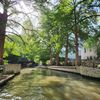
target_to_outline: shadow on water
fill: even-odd
[[[32,71],[29,73],[25,73],[20,75],[16,77],[12,80],[5,86],[4,86],[0,92],[0,99],[3,100],[100,100],[100,88],[99,90],[100,85],[99,85],[100,83],[92,80],[83,79],[81,76],[73,74],[66,73],[58,71],[41,69],[37,69],[33,71]]]

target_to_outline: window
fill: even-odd
[[[89,57],[87,57],[87,60],[89,60]]]
[[[84,47],[84,53],[86,53],[86,49]]]
[[[92,56],[90,56],[90,60],[92,60]]]

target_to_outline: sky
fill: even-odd
[[[0,13],[3,13],[3,7],[1,3],[0,4]]]
[[[18,9],[17,10],[27,13],[31,13],[27,15],[30,17],[30,18],[32,22],[34,27],[38,27],[39,25],[39,18],[40,14],[39,11],[38,11],[32,7],[32,4],[29,5],[31,6],[26,6],[24,2],[22,1],[19,2],[19,3],[14,6]],[[19,19],[17,17],[20,17],[19,21],[20,19],[23,24],[23,22],[26,18],[24,15],[20,14],[17,16],[16,17],[16,21],[17,20]],[[58,0],[51,0],[52,4],[56,5]],[[1,2],[0,5],[0,12],[3,13],[3,8]],[[98,23],[100,23],[100,17],[98,17],[97,21],[98,19]],[[10,17],[12,18],[15,16]],[[20,30],[20,32],[21,32],[21,31]]]
[[[14,6],[16,7],[18,11],[21,11],[27,14],[28,14],[28,15],[31,19],[35,20],[36,23],[34,23],[35,25],[36,26],[38,22],[38,20],[39,12],[35,10],[32,6],[32,4],[29,5],[31,6],[26,6],[24,2],[22,1],[19,2],[19,3]],[[0,4],[0,13],[3,13],[3,7],[1,3]],[[17,16],[23,18],[23,15],[19,14],[21,15]],[[29,15],[29,13],[30,13],[30,14]]]
[[[25,14],[22,14],[21,13],[16,16],[16,15],[10,16],[9,19],[13,19],[16,20],[16,22],[19,22],[20,23],[23,24],[24,21],[25,21],[25,19],[27,19],[30,18],[30,20],[32,21],[33,25],[36,28],[39,26],[39,15],[40,13],[37,10],[32,7],[32,4],[29,5],[29,6],[26,6],[26,4],[23,1],[18,2],[18,4],[14,5],[15,8],[16,8],[18,11],[23,12],[27,14],[27,16]],[[22,33],[22,27],[16,27],[16,28],[14,28],[15,30],[18,31],[19,34],[21,34]],[[13,32],[14,31],[9,28],[8,26],[7,28],[6,31],[9,31],[7,34],[11,34],[9,32]],[[0,12],[3,13],[3,8],[2,8],[2,4],[0,4]],[[11,12],[10,10],[8,11],[8,16],[10,14],[9,12]],[[27,16],[29,16],[27,17]]]
[[[38,26],[39,22],[38,18],[39,20],[39,12],[35,10],[32,6],[32,4],[29,5],[31,6],[26,6],[24,2],[22,1],[20,1],[20,4],[16,5],[16,7],[19,11],[23,11],[24,13],[28,14],[28,15],[33,23],[34,26]],[[20,15],[20,17],[24,18],[23,17],[23,16]],[[23,20],[24,20],[24,19],[23,18]]]

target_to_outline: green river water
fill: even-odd
[[[100,81],[96,81],[82,78],[81,76],[69,73],[64,73],[64,72],[49,70],[41,69],[35,68],[37,69],[27,69],[29,68],[22,70],[21,74],[17,76],[6,84],[4,87],[0,88],[0,100],[100,100]]]

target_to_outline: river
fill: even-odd
[[[21,74],[17,76],[6,84],[5,86],[0,89],[0,100],[100,100],[100,81],[91,80],[89,79],[85,79],[79,75],[68,73],[57,71],[52,70],[48,70],[37,68],[29,70],[28,68],[26,69],[24,69]]]

